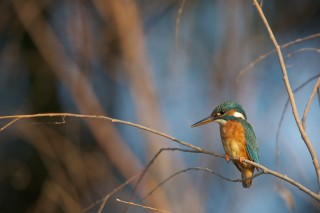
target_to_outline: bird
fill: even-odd
[[[255,134],[251,125],[247,121],[247,117],[245,112],[240,104],[234,101],[225,101],[217,106],[209,116],[195,123],[190,127],[197,127],[212,122],[216,122],[220,124],[220,133],[222,144],[224,148],[225,152],[225,159],[229,162],[230,158],[237,168],[241,173],[242,179],[242,185],[245,189],[251,187],[252,183],[252,177],[254,173],[255,168],[254,166],[244,162],[244,159],[250,160],[254,162],[259,164],[259,150]]]

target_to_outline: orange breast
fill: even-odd
[[[227,154],[231,157],[237,159],[241,157],[243,157],[247,159],[249,159],[248,155],[246,151],[246,146],[244,130],[242,126],[239,122],[230,120],[232,121],[227,121],[224,125],[220,125],[220,130],[222,142],[226,153]]]

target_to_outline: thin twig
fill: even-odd
[[[317,156],[312,144],[307,135],[303,127],[299,117],[294,97],[288,77],[286,68],[281,49],[277,41],[261,8],[257,1],[258,0],[253,0],[254,4],[269,34],[270,38],[274,45],[277,52],[278,57],[282,72],[283,76],[284,83],[288,93],[294,117],[302,138],[306,145],[313,161],[314,167],[317,175],[318,187],[318,192],[320,192],[320,168]]]
[[[90,119],[97,119],[108,120],[114,123],[119,123],[136,127],[137,128],[156,134],[176,142],[182,145],[201,152],[203,153],[212,155],[217,157],[224,158],[224,155],[214,152],[210,152],[205,150],[201,148],[183,141],[177,139],[167,134],[138,124],[126,121],[116,119],[105,116],[99,115],[86,115],[70,113],[42,113],[38,114],[34,114],[18,115],[0,116],[0,120],[3,119],[10,119],[10,118],[14,119],[18,118],[20,119],[14,120],[3,127],[1,128],[1,132],[2,131],[7,128],[13,124],[18,120],[31,118],[40,117],[62,117],[60,116],[69,117],[83,118]]]
[[[129,202],[118,199],[116,199],[116,201],[121,202],[126,204],[140,207],[151,210],[159,212],[169,213],[171,212],[167,211],[151,207],[139,204],[133,203],[134,202]]]
[[[179,148],[175,147],[177,148],[161,148],[153,157],[144,169],[139,177],[139,178],[134,186],[134,187],[131,193],[129,201],[131,201],[135,192],[136,192],[138,186],[142,180],[148,170],[155,161],[163,151],[177,151],[193,153],[202,153],[202,152],[195,150],[185,149]],[[125,210],[124,212],[128,212],[127,211],[129,207],[129,205]]]
[[[284,118],[285,113],[288,105],[289,105],[289,96],[286,101],[286,103],[283,109],[278,126],[276,136],[276,165],[278,168],[279,164],[280,155],[279,146],[279,142],[280,132]],[[314,80],[320,77],[320,74],[318,74],[310,78],[306,81],[304,82],[299,86],[293,90],[293,93],[295,93],[297,92]]]
[[[13,123],[17,122],[20,118],[16,118],[14,119],[1,128],[0,129],[0,133],[2,131],[13,124]]]
[[[252,69],[258,63],[268,57],[272,54],[276,52],[276,49],[274,49],[266,53],[261,55],[255,59],[245,67],[241,70],[240,71],[236,79],[237,82],[239,82],[240,78],[248,71]],[[287,43],[283,45],[281,45],[281,49],[284,49],[295,44],[301,43],[306,41],[309,40],[314,39],[320,37],[320,33],[317,33],[303,38],[299,38],[293,41]]]
[[[99,208],[98,213],[102,212],[103,209],[106,203],[111,196],[122,189],[127,185],[130,183],[140,175],[142,173],[139,173],[133,176],[125,182],[120,185],[119,186],[115,188],[103,198],[99,200],[98,200],[94,203],[89,206],[85,209],[84,208],[84,212],[86,212],[93,207],[99,203],[102,202]]]
[[[318,81],[316,83],[310,96],[305,109],[304,112],[302,120],[302,124],[304,129],[306,129],[306,120],[309,109],[312,101],[314,97],[317,92],[317,90],[320,84],[320,78],[318,78]]]
[[[296,181],[295,181],[287,176],[287,175],[282,174],[272,170],[260,164],[258,164],[252,161],[248,160],[245,159],[244,162],[252,165],[262,170],[264,174],[269,174],[279,178],[289,183],[290,183],[298,188],[302,191],[308,194],[319,202],[320,202],[320,195],[312,191]]]
[[[174,177],[180,174],[184,173],[188,171],[206,171],[211,173],[215,175],[224,180],[231,182],[242,182],[243,180],[252,179],[263,174],[263,171],[258,173],[253,176],[249,178],[243,179],[232,179],[225,177],[218,173],[214,172],[214,171],[207,168],[199,167],[193,167],[185,169],[176,172],[167,178],[165,179],[161,182],[153,189],[143,197],[142,201],[144,200],[151,195],[159,188]]]
[[[316,48],[302,48],[300,49],[299,49],[288,54],[287,55],[288,59],[289,58],[296,54],[301,52],[312,51],[319,53],[320,53],[320,49]]]
[[[202,153],[202,152],[195,150],[186,149],[178,148],[161,148],[154,156],[147,165],[144,169],[136,183],[132,191],[132,193],[130,197],[130,200],[133,196],[133,195],[137,188],[140,182],[141,182],[147,171],[150,167],[155,161],[163,151],[177,151],[193,153]]]

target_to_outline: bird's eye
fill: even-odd
[[[218,112],[215,114],[215,117],[218,117],[224,115],[226,113],[222,110]]]
[[[219,115],[221,115],[225,114],[225,112],[221,110],[219,113]]]

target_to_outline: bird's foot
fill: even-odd
[[[229,155],[225,154],[225,158],[228,163],[230,160]]]
[[[246,158],[242,157],[241,158],[240,156],[239,161],[242,165],[244,162],[245,159],[246,161]]]

